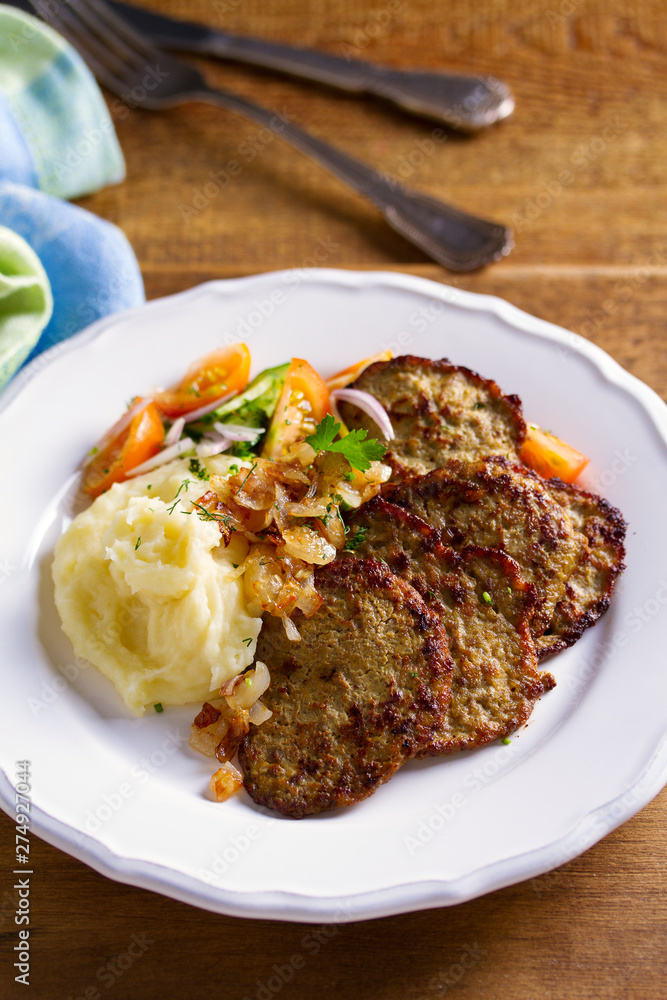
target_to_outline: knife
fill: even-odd
[[[252,64],[332,86],[355,94],[369,93],[386,99],[405,110],[434,119],[461,130],[474,131],[507,117],[515,106],[510,89],[502,82],[490,76],[465,76],[417,70],[400,70],[319,51],[230,34],[193,22],[178,20],[115,0],[111,0],[111,6],[158,47],[213,56]],[[10,4],[33,14],[35,10],[28,0],[7,0]]]

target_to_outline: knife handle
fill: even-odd
[[[178,21],[147,9],[112,0],[112,6],[133,25],[146,34],[159,47],[216,56],[223,59],[232,59],[323,83],[353,93],[370,93],[383,98],[408,111],[435,119],[457,129],[473,131],[506,117],[513,111],[514,100],[508,87],[496,78],[485,76],[465,76],[417,70],[398,70],[339,55],[227,33],[205,25]],[[29,0],[9,0],[22,5]]]
[[[411,190],[290,122],[278,113],[256,104],[239,95],[209,87],[182,95],[184,99],[204,100],[231,110],[270,129],[290,144],[313,159],[348,186],[367,198],[380,209],[389,225],[428,255],[453,271],[470,271],[496,260],[510,252],[513,243],[511,231],[502,225],[484,220],[464,212],[434,198]]]
[[[394,69],[319,51],[217,32],[211,32],[201,50],[226,59],[234,59],[323,83],[354,93],[373,93],[408,111],[433,118],[455,128],[473,131],[491,124],[509,115],[515,106],[510,89],[494,77],[450,75],[445,73]]]

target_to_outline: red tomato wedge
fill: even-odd
[[[590,460],[571,446],[554,435],[541,429],[535,425],[528,425],[526,436],[520,455],[521,460],[528,466],[544,478],[557,477],[567,483],[573,483]]]
[[[327,384],[306,360],[293,358],[287,371],[284,384],[266,436],[262,454],[264,458],[279,459],[285,455],[290,445],[309,434],[313,433],[317,424],[331,411]]]
[[[159,412],[154,403],[149,401],[128,421],[123,417],[112,431],[104,437],[99,448],[85,470],[83,485],[83,490],[94,499],[111,487],[114,483],[124,481],[130,471],[158,453],[165,436],[164,426]],[[144,401],[140,399],[133,402],[133,409]]]
[[[251,362],[250,352],[245,344],[240,343],[232,346],[219,349],[198,360],[189,368],[181,382],[175,386],[162,392],[155,394],[154,400],[161,413],[170,420],[174,420],[226,396],[240,392],[245,388],[248,382]]]
[[[343,370],[326,381],[326,386],[330,392],[336,389],[343,388],[353,382],[367,367],[376,362],[390,360],[393,356],[392,350],[385,350]]]

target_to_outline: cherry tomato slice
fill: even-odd
[[[181,382],[175,386],[155,395],[154,400],[161,413],[169,419],[174,420],[227,395],[241,392],[248,383],[251,358],[246,344],[240,343],[214,351],[200,359],[189,368]]]
[[[278,459],[283,457],[291,444],[314,432],[316,425],[331,411],[328,390],[325,382],[309,363],[301,359],[293,358],[287,371],[283,387],[267,433],[263,449],[263,458]]]
[[[330,393],[335,389],[343,388],[353,382],[368,367],[372,364],[377,362],[390,360],[393,356],[392,350],[387,350],[371,356],[339,372],[325,382]]]
[[[526,436],[520,455],[521,460],[528,466],[544,478],[557,477],[567,483],[573,483],[588,463],[589,459],[571,446],[554,435],[541,429],[535,425],[528,425]]]
[[[106,435],[100,448],[86,469],[84,477],[83,490],[94,499],[115,483],[124,481],[130,471],[158,453],[165,435],[164,426],[158,410],[154,403],[149,401],[133,418],[122,427],[123,421],[119,421],[119,431],[110,437]],[[138,399],[134,405],[143,401]]]

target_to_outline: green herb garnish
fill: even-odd
[[[163,707],[161,703],[157,703],[155,704],[154,705],[154,709],[158,714],[163,712]]]
[[[355,551],[362,544],[369,529],[366,527],[361,526],[356,528],[354,535],[346,540],[345,550],[350,551]]]
[[[212,520],[225,525],[225,526],[229,526],[230,522],[230,516],[228,513],[220,512],[211,512],[204,506],[201,503],[193,501],[193,506],[197,511],[199,517],[203,520]]]
[[[253,472],[257,467],[257,462],[255,461],[240,485],[237,490],[237,495],[241,491],[250,477]]]
[[[138,536],[138,537],[135,544],[135,552],[141,544],[141,536]]]
[[[192,457],[189,462],[189,471],[199,479],[202,480],[210,480],[210,475],[206,469],[206,468],[201,465],[199,459],[196,457]]]
[[[305,440],[317,452],[326,451],[341,454],[346,458],[352,468],[365,472],[370,468],[371,462],[380,460],[385,455],[386,447],[374,438],[367,439],[368,432],[364,429],[354,430],[339,440],[335,440],[340,432],[341,425],[328,413],[317,426],[313,434],[306,436]]]
[[[482,592],[482,597],[485,603],[490,605],[494,602],[493,601],[490,595],[487,591]]]

